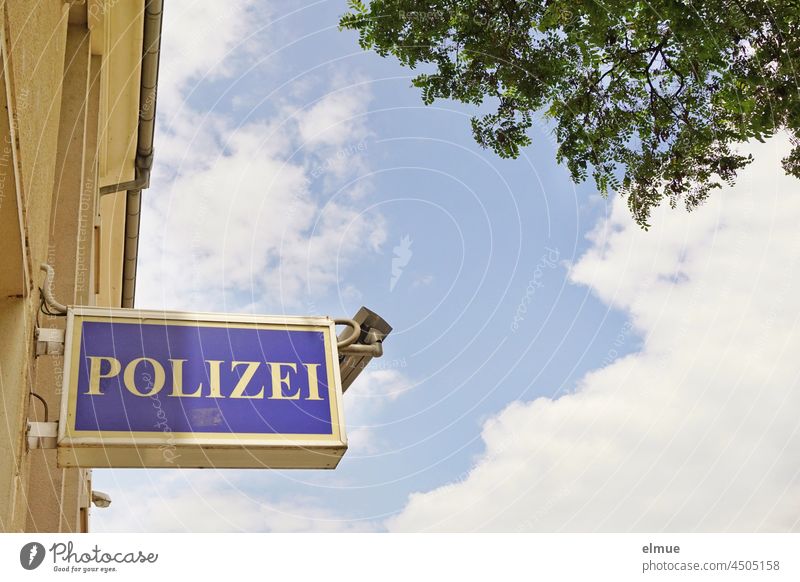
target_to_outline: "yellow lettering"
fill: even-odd
[[[244,391],[255,374],[261,362],[241,361],[233,361],[231,365],[231,370],[234,371],[236,367],[242,364],[248,365],[246,369],[243,373],[233,390],[230,396],[232,398],[263,398],[264,394],[264,387],[263,385],[257,395],[248,395],[244,394]]]
[[[220,367],[223,361],[215,360],[207,360],[209,367],[210,398],[225,398],[221,395],[220,386]]]
[[[188,394],[183,392],[183,363],[188,360],[183,359],[169,359],[172,366],[172,392],[168,396],[175,397],[201,397],[202,382],[193,393]]]
[[[84,394],[95,395],[102,395],[100,388],[100,380],[104,378],[109,378],[117,376],[121,369],[121,363],[115,358],[111,357],[93,356],[89,356],[90,363],[89,382],[89,386],[88,391]],[[107,373],[102,373],[102,362],[105,361],[109,363],[109,369]]]
[[[289,390],[291,388],[288,371],[285,376],[281,377],[281,367],[285,366],[290,368],[295,372],[297,371],[297,367],[295,363],[279,363],[267,363],[271,367],[272,395],[268,398],[273,399],[284,399],[295,400],[299,399],[300,395],[299,388],[296,393],[290,396],[283,393],[283,388],[284,384]]]
[[[317,369],[321,364],[302,364],[307,368],[307,372],[309,385],[309,395],[308,400],[323,400],[319,393],[319,385]]]
[[[128,363],[124,372],[124,382],[125,386],[132,394],[142,397],[149,397],[158,393],[163,387],[165,383],[165,372],[163,366],[157,361],[152,358],[137,358]],[[141,392],[136,385],[134,376],[136,368],[142,362],[150,363],[154,370],[154,374],[152,380],[148,380],[148,392]]]

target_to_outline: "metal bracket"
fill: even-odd
[[[57,445],[58,422],[54,421],[50,422],[36,422],[28,421],[26,435],[27,437],[28,449],[55,449]]]
[[[383,356],[382,342],[388,332],[383,331],[369,326],[355,319],[337,319],[333,321],[338,325],[344,325],[352,329],[349,335],[343,335],[338,338],[337,346],[339,355],[368,355],[374,357],[379,357]],[[358,313],[363,317],[363,310]],[[362,310],[367,309],[362,307]]]
[[[64,351],[65,333],[64,329],[52,328],[36,328],[35,332],[36,346],[35,353],[37,357],[43,355],[63,355]]]
[[[355,343],[339,349],[339,355],[368,355],[374,357],[381,357],[383,353],[382,343],[384,335],[374,328],[370,328],[367,332],[364,339],[364,343]]]

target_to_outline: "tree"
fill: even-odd
[[[383,56],[394,55],[407,67],[427,66],[413,81],[427,105],[440,98],[478,104],[491,97],[497,104],[496,112],[471,119],[476,142],[512,159],[531,141],[528,131],[536,114],[552,120],[558,145],[557,160],[566,164],[574,181],[583,182],[590,173],[603,195],[612,189],[624,194],[635,220],[646,229],[651,210],[666,197],[673,207],[681,200],[689,210],[702,203],[722,182],[731,183],[751,158],[737,153],[735,145],[750,139],[763,140],[779,131],[788,129],[794,149],[782,162],[786,172],[800,178],[800,96],[797,89],[800,58],[800,2],[796,0],[652,0],[648,1],[584,0],[372,0],[367,6],[360,0],[349,0],[350,11],[341,18],[340,27],[358,31],[360,45]]]

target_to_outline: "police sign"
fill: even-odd
[[[347,448],[342,412],[336,334],[333,320],[325,317],[264,317],[160,312],[82,307],[68,309],[63,390],[58,442],[58,462],[63,467],[195,467],[334,468]]]

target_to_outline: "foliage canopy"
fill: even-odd
[[[471,119],[476,142],[513,159],[530,141],[529,130],[537,113],[553,120],[559,162],[565,162],[576,183],[591,175],[603,194],[615,189],[625,196],[635,220],[646,229],[651,210],[666,197],[674,207],[680,200],[691,210],[724,182],[731,183],[751,158],[736,152],[735,145],[750,139],[762,140],[784,129],[790,133],[793,149],[783,161],[784,171],[800,178],[800,99],[797,67],[800,63],[800,0],[651,0],[647,2],[608,0],[374,0],[367,5],[360,0],[349,0],[350,11],[341,18],[340,27],[358,31],[361,46],[382,56],[393,55],[411,69],[425,63],[434,71],[417,75],[413,80],[427,105],[440,98],[478,104],[491,97],[497,104],[496,112]]]

